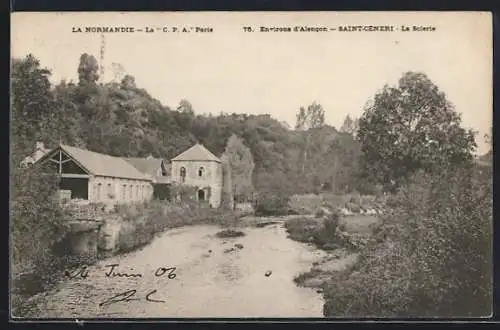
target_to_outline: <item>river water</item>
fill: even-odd
[[[308,245],[289,240],[281,223],[259,228],[252,227],[237,229],[245,232],[246,236],[235,238],[219,238],[214,235],[222,229],[215,226],[192,226],[170,230],[162,234],[142,249],[126,254],[102,260],[88,268],[87,278],[78,277],[64,280],[52,290],[34,298],[35,304],[29,317],[72,318],[171,317],[322,317],[323,300],[322,295],[309,288],[299,288],[292,282],[295,276],[310,269],[312,263],[324,255]],[[137,290],[132,300],[100,305],[108,299],[129,290]],[[108,277],[111,264],[116,264],[114,272],[142,275],[140,277]],[[163,302],[147,301],[146,296],[153,291],[149,299]],[[165,270],[175,266],[175,270]]]

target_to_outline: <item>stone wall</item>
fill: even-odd
[[[143,180],[137,180],[117,178],[95,176],[89,178],[88,197],[90,202],[98,202],[108,204],[129,203],[152,200],[153,195],[153,187],[151,182]]]

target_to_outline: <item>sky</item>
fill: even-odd
[[[175,108],[181,99],[188,99],[197,114],[241,113],[256,114],[269,114],[293,127],[298,109],[315,101],[321,104],[326,111],[326,123],[339,128],[346,116],[359,117],[365,104],[386,84],[395,85],[405,71],[419,71],[425,73],[446,95],[461,115],[463,126],[478,131],[479,155],[489,150],[482,136],[490,132],[492,124],[492,19],[490,13],[440,12],[399,13],[379,12],[270,12],[122,13],[66,13],[13,13],[11,17],[11,55],[17,58],[32,53],[52,72],[52,83],[58,83],[61,79],[77,81],[77,70],[80,54],[85,53],[94,55],[104,66],[103,83],[114,79],[113,63],[119,63],[127,74],[134,76],[138,87],[143,88],[165,105]],[[394,32],[339,32],[339,25],[392,25]],[[261,27],[289,27],[302,26],[336,28],[328,32],[258,32]],[[71,31],[81,28],[98,27],[134,27],[134,33],[80,33]],[[211,28],[213,32],[162,32],[165,26],[168,30],[195,27]],[[435,31],[401,31],[401,26],[434,26]],[[255,32],[245,32],[243,27],[251,27]],[[145,33],[147,27],[154,29],[155,33]],[[105,46],[101,58],[101,44]]]

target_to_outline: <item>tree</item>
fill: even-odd
[[[341,132],[336,136],[335,140],[330,143],[326,152],[323,157],[324,161],[323,172],[329,175],[330,181],[326,181],[333,192],[341,191],[342,192],[350,192],[354,189],[358,190],[358,174],[359,160],[361,152],[359,142],[355,140],[353,136],[346,132]]]
[[[80,56],[80,62],[78,68],[79,85],[84,86],[82,85],[94,84],[98,81],[99,77],[99,66],[98,62],[94,56],[85,53]]]
[[[347,115],[340,129],[340,132],[351,134],[352,136],[356,136],[357,131],[359,127],[359,121],[357,118],[353,119],[349,116],[351,115]]]
[[[306,165],[308,159],[308,155],[309,147],[311,136],[315,129],[322,127],[325,123],[325,112],[323,108],[320,104],[314,102],[306,108],[301,107],[296,117],[297,118],[295,129],[299,131],[305,131],[305,141],[303,153],[302,166],[302,174],[304,174]]]
[[[472,152],[476,146],[473,131],[462,128],[460,115],[455,111],[454,107],[445,97],[444,93],[423,73],[407,72],[400,79],[397,87],[385,86],[382,91],[375,95],[373,103],[365,110],[359,122],[358,138],[362,144],[362,166],[366,178],[381,184],[386,188],[394,189],[404,180],[418,169],[430,171],[439,166],[445,166],[463,163],[472,160]]]
[[[232,185],[232,181],[231,168],[228,158],[223,156],[221,160],[222,160],[223,187],[222,188],[222,207],[227,210],[233,210],[235,207],[234,201],[234,197]]]
[[[121,88],[127,90],[136,88],[135,79],[133,76],[126,74],[121,81]]]
[[[242,139],[233,133],[228,140],[225,151],[222,157],[227,163],[229,167],[231,179],[231,187],[233,194],[234,201],[235,203],[249,198],[253,192],[252,179],[253,171],[255,166],[252,154],[249,148],[245,146]]]
[[[39,60],[30,54],[23,59],[14,59],[12,64],[11,85],[12,96],[11,100],[12,104],[12,138],[13,142],[12,159],[17,165],[21,158],[30,152],[37,140],[45,140],[45,132],[44,127],[54,107],[54,102],[50,87],[49,77],[51,73],[45,68],[41,68]]]
[[[194,111],[191,103],[188,101],[184,99],[183,99],[179,102],[179,106],[177,108],[178,111],[189,114],[190,115],[194,115]]]
[[[302,107],[300,108],[296,118],[297,119],[295,129],[305,131],[323,126],[325,123],[325,112],[323,108],[320,104],[314,102],[306,108]]]

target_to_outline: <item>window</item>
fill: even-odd
[[[139,187],[140,186],[136,185],[136,200],[139,200]]]
[[[198,175],[199,177],[203,177],[204,173],[204,168],[202,167],[200,167],[198,171]]]
[[[130,185],[129,188],[129,199],[132,200],[133,200],[133,185]]]
[[[186,171],[185,167],[181,167],[180,170],[180,172],[181,182],[185,182],[186,175]]]
[[[108,183],[107,188],[108,197],[111,198],[112,194],[113,194],[112,187],[111,183]]]
[[[98,183],[97,185],[96,194],[96,200],[99,201],[101,200],[101,193],[102,183]]]
[[[126,186],[127,185],[123,184],[122,189],[122,200],[126,200]]]

